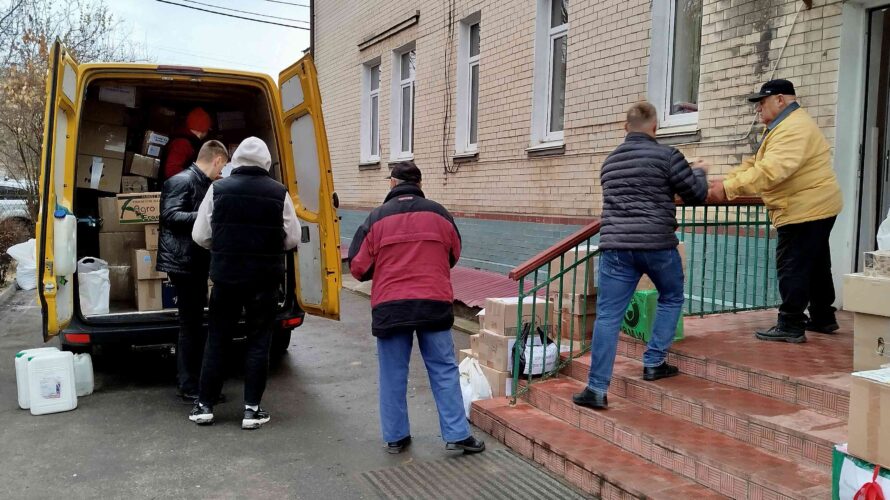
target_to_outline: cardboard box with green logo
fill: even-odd
[[[160,211],[159,207],[160,195],[159,191],[150,193],[139,193],[121,194],[117,195],[117,205],[120,224],[154,224],[159,223],[159,217]]]

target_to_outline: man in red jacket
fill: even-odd
[[[475,453],[483,451],[486,445],[472,435],[465,414],[451,330],[453,323],[453,292],[450,280],[450,270],[460,258],[461,238],[453,219],[444,207],[426,198],[421,188],[421,172],[411,161],[398,163],[393,167],[390,178],[391,189],[382,206],[374,209],[353,238],[349,253],[349,264],[352,275],[361,282],[373,279],[371,300],[372,310],[372,333],[377,339],[379,370],[379,402],[382,433],[389,453],[399,453],[411,442],[406,397],[409,364],[415,331],[428,374],[439,417],[441,433],[447,449]]]
[[[199,106],[190,111],[187,116],[185,126],[174,133],[168,146],[162,167],[164,180],[168,179],[181,172],[195,162],[202,141],[206,136],[212,125],[211,116]]]

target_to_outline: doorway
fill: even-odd
[[[855,268],[861,270],[862,263],[861,254],[865,252],[875,250],[877,228],[887,215],[890,208],[890,7],[883,7],[870,11],[868,25],[868,60],[867,65],[865,115],[862,160],[860,168],[860,177],[859,234]]]

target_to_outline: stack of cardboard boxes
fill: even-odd
[[[557,336],[561,336],[560,346],[565,351],[572,345],[576,350],[584,343],[590,343],[595,322],[598,266],[599,258],[595,256],[587,257],[596,253],[598,247],[585,244],[567,252],[560,258],[555,259],[550,266],[550,300],[552,305],[550,309],[551,338],[555,340]],[[569,269],[560,282],[559,275],[561,269]],[[560,287],[563,293],[560,297]],[[572,269],[568,268],[577,265]]]
[[[493,397],[505,396],[512,393],[513,349],[521,324],[517,324],[520,307],[519,299],[515,297],[487,299],[484,314],[480,314],[480,333],[470,337],[470,349],[461,350],[459,358],[460,362],[467,357],[476,358],[491,388]],[[540,297],[525,297],[522,306],[522,323],[531,323],[533,318],[536,327],[545,328],[545,312],[548,301]]]
[[[854,312],[854,371],[851,383],[848,452],[852,455],[890,470],[890,394],[890,336],[890,264],[890,251],[866,252],[864,273],[844,275],[843,292],[844,309]]]

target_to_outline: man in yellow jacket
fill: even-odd
[[[757,339],[798,343],[806,342],[805,330],[829,334],[838,330],[833,304],[835,297],[831,268],[829,237],[837,216],[842,208],[842,197],[831,162],[830,146],[814,120],[798,104],[793,84],[786,80],[772,80],[763,85],[759,92],[749,97],[766,128],[755,156],[746,160],[723,179],[712,183],[710,201],[730,200],[743,196],[761,196],[778,234],[776,261],[780,295],[782,300],[776,326],[756,333]],[[809,317],[804,313],[809,306]]]

